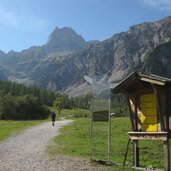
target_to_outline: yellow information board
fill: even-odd
[[[156,102],[156,98],[155,94],[149,94],[147,95],[142,95],[140,98],[141,105],[140,118],[142,125],[141,129],[143,130],[141,131],[148,132],[156,132],[158,131],[157,126],[157,119]]]

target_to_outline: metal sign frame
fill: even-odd
[[[108,102],[108,110],[107,117],[107,121],[105,120],[107,123],[108,121],[108,153],[107,151],[108,155],[108,162],[112,161],[111,160],[111,100],[109,97]],[[96,120],[94,120],[94,114],[93,116],[94,112],[93,113],[94,109],[93,111],[94,107],[94,101],[92,98],[92,113],[90,127],[90,140],[91,138],[90,147],[90,160],[93,161],[93,123],[97,121],[102,122],[104,122],[104,120],[100,118],[99,120],[99,118]],[[103,115],[103,110],[102,113]],[[106,119],[106,117],[104,118]]]
[[[92,113],[91,117],[90,130],[90,140],[91,138],[90,147],[90,160],[93,161],[93,136],[94,138],[93,130],[94,122],[108,122],[108,152],[107,150],[108,156],[108,161],[109,163],[111,159],[110,155],[111,157],[111,88],[113,88],[113,84],[112,84],[110,79],[110,75],[106,74],[105,75],[95,76],[92,78],[86,75],[84,78],[87,82],[91,84],[92,90],[92,103],[91,107]],[[95,108],[94,99],[101,96],[102,97],[104,96],[105,99],[108,100],[108,104],[107,109],[104,110],[102,106],[104,105],[102,105],[97,109],[95,111]]]

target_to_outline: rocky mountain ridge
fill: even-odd
[[[159,21],[148,23],[144,23],[133,26],[126,32],[119,33],[106,40],[100,42],[96,41],[91,43],[87,42],[71,28],[63,28],[61,29],[57,28],[53,31],[45,45],[32,47],[21,52],[14,52],[12,51],[6,54],[0,51],[0,60],[1,70],[0,79],[6,79],[29,84],[35,84],[42,87],[48,88],[52,90],[66,93],[74,96],[87,93],[89,92],[89,87],[83,78],[85,74],[90,76],[110,74],[110,80],[119,81],[133,71],[142,71],[149,72],[149,70],[143,67],[149,67],[145,62],[149,54],[155,50],[160,45],[171,41],[171,17],[167,17]],[[171,77],[170,71],[167,76]]]

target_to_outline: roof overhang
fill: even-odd
[[[148,75],[142,74],[134,73],[130,75],[122,81],[115,87],[112,89],[112,93],[121,93],[125,91],[131,87],[133,88],[134,86],[144,84],[142,83],[147,83],[155,85],[162,86],[171,85],[171,79],[163,77],[162,77],[155,75]]]

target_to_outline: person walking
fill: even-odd
[[[53,111],[51,114],[52,124],[53,127],[55,124],[56,115]]]

